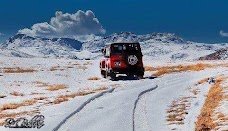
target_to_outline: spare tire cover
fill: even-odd
[[[129,55],[127,60],[129,65],[136,65],[138,62],[138,58],[134,55]]]

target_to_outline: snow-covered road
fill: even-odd
[[[138,98],[139,95],[143,95],[145,93],[153,90],[157,88],[157,85],[152,81],[154,80],[146,79],[139,82],[138,82],[122,89],[117,88],[111,93],[107,94],[102,97],[96,99],[85,107],[84,109],[73,116],[69,119],[67,121],[64,125],[61,126],[60,131],[65,130],[81,130],[85,131],[112,130],[117,130],[121,131],[126,130],[133,130],[134,114],[134,107],[136,106]]]

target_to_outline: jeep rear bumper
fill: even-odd
[[[144,74],[144,68],[142,67],[133,67],[129,68],[112,68],[111,71],[116,74],[126,74],[129,75],[127,74],[136,75]]]

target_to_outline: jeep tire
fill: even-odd
[[[101,70],[101,76],[104,78],[108,78],[106,76],[106,72],[103,70]]]
[[[109,74],[110,80],[116,81],[115,80],[117,79],[116,76],[115,72],[114,72],[111,70]]]

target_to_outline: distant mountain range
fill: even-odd
[[[115,33],[111,35],[104,37],[93,37],[88,41],[80,41],[75,39],[67,38],[51,38],[53,39],[46,38],[34,37],[22,34],[17,34],[6,41],[0,45],[0,56],[25,57],[35,57],[56,58],[79,59],[96,59],[102,57],[100,50],[104,47],[106,43],[119,42],[140,42],[145,59],[154,60],[188,60],[201,59],[205,56],[212,54],[221,50],[225,53],[219,53],[222,55],[227,54],[227,50],[223,51],[225,49],[228,47],[228,44],[211,44],[197,43],[183,40],[183,39],[173,34],[169,33],[155,33],[143,35],[137,35],[133,33],[129,32],[123,32],[119,33]],[[220,57],[215,57],[218,59],[228,59],[226,56],[222,56]]]

